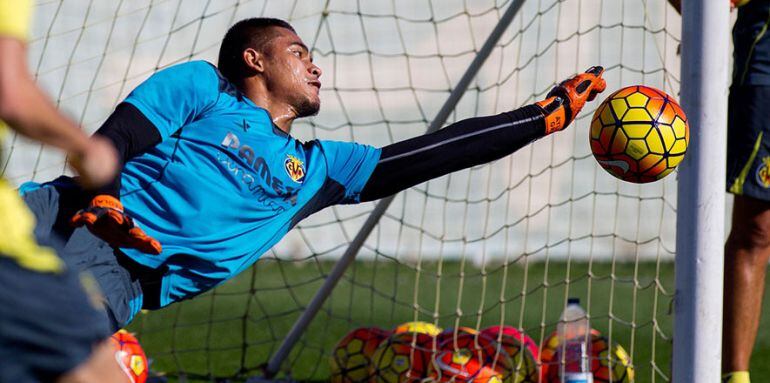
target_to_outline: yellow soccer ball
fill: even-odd
[[[685,113],[673,98],[659,90],[639,85],[621,89],[612,94],[599,106],[592,119],[590,133],[590,147],[595,158],[604,169],[614,176],[625,181],[636,183],[645,183],[658,180],[670,174],[683,159],[689,142],[689,129]]]

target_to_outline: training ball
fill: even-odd
[[[331,356],[331,382],[338,383],[368,382],[370,378],[369,371],[372,358],[379,344],[389,336],[391,332],[374,327],[367,328],[358,328],[351,331],[338,342]]]
[[[435,347],[435,339],[432,335],[412,332],[399,332],[392,335],[380,343],[373,356],[370,368],[371,383],[396,383],[419,382],[427,377],[431,358]]]
[[[650,87],[638,85],[623,88],[610,95],[597,109],[592,119],[590,133],[590,145],[593,155],[601,166],[612,175],[622,180],[635,183],[646,183],[658,180],[671,173],[683,159],[689,142],[689,129],[687,119],[684,112],[674,99],[662,91]]]
[[[466,382],[483,383],[520,382],[512,379],[513,364],[510,357],[505,351],[492,337],[469,328],[460,327],[456,330],[448,329],[437,336],[438,346],[431,365],[430,380],[436,382]]]
[[[623,347],[615,342],[610,343],[608,339],[595,330],[591,330],[591,370],[595,383],[629,383],[634,382],[634,371],[630,357]],[[541,360],[542,383],[560,383],[559,370],[559,363],[561,359],[558,335],[552,334],[544,343]]]
[[[539,348],[536,342],[526,333],[512,326],[505,325],[501,326],[495,325],[482,330],[481,333],[486,335],[497,341],[511,358],[513,364],[511,374],[513,382],[538,382],[539,370],[537,362],[539,359]]]
[[[431,323],[420,321],[413,321],[404,323],[396,327],[393,331],[395,333],[404,333],[404,332],[425,334],[435,336],[442,332],[441,328]]]
[[[148,377],[148,363],[147,358],[143,350],[136,337],[132,334],[124,330],[120,330],[111,336],[110,341],[115,351],[115,356],[120,365],[121,369],[125,372],[131,383],[144,383]]]

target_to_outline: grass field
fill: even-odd
[[[415,267],[388,261],[355,263],[284,365],[294,379],[306,381],[325,381],[329,374],[328,356],[336,341],[354,327],[375,325],[386,328],[414,319],[437,321],[444,327],[465,326],[482,327],[502,322],[523,327],[538,342],[554,330],[566,295],[580,297],[586,306],[590,305],[593,326],[620,343],[632,356],[638,382],[663,382],[670,373],[672,318],[670,308],[674,282],[673,263],[629,263],[541,263],[488,267],[484,273],[478,268],[458,262],[424,263],[418,271]],[[173,377],[181,373],[199,380],[208,381],[221,377],[252,375],[269,358],[333,265],[329,262],[306,262],[301,265],[286,262],[264,261],[214,292],[160,311],[139,316],[129,329],[138,332],[155,370],[167,372]],[[755,376],[763,376],[770,368],[764,361],[770,359],[770,332],[760,335],[753,363]],[[765,314],[762,328],[767,328],[768,320]]]

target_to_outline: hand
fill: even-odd
[[[588,69],[585,73],[579,74],[569,79],[564,81],[550,91],[545,100],[535,103],[541,107],[545,116],[545,135],[550,134],[554,132],[562,130],[570,124],[578,114],[587,101],[591,101],[595,98],[597,94],[603,92],[606,87],[606,83],[602,76],[604,69],[600,66],[595,66]]]
[[[77,212],[71,220],[71,224],[76,227],[85,226],[95,235],[115,247],[134,248],[144,253],[156,255],[161,253],[162,248],[159,242],[146,234],[142,229],[135,225],[132,219],[125,214],[121,202],[116,198],[109,195],[98,195],[93,199],[88,207]]]
[[[106,184],[115,179],[118,168],[117,152],[110,141],[100,136],[91,136],[85,150],[79,153],[69,153],[69,162],[72,168],[80,175],[79,181],[85,188],[95,188]]]

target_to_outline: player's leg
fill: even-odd
[[[723,373],[740,372],[729,379],[730,383],[748,382],[748,371],[751,354],[757,334],[761,310],[766,269],[770,253],[770,113],[766,110],[770,102],[770,87],[760,86],[735,86],[730,89],[729,103],[727,187],[735,196],[731,233],[725,246],[724,311],[723,334]]]
[[[126,376],[120,368],[112,352],[112,358],[106,358],[103,349],[95,346],[103,342],[109,334],[108,324],[103,314],[94,307],[101,305],[100,298],[94,292],[86,294],[82,286],[81,278],[68,268],[56,273],[34,271],[20,265],[8,256],[0,256],[0,311],[0,356],[3,361],[0,365],[0,382],[53,382],[75,370],[78,376],[89,377],[88,382],[126,382]]]
[[[101,350],[99,354],[93,354],[95,346],[107,339],[110,333],[108,322],[101,308],[103,298],[96,287],[96,282],[86,274],[78,273],[51,249],[39,245],[32,230],[36,228],[35,220],[16,191],[0,179],[0,287],[0,382],[51,382],[73,371],[88,371],[92,382],[125,382],[126,378],[114,357],[106,359]]]
[[[736,195],[734,204],[732,229],[725,247],[725,271],[723,341],[723,372],[741,371],[748,371],[751,353],[755,342],[759,325],[767,265],[770,258],[770,203],[749,197]]]

